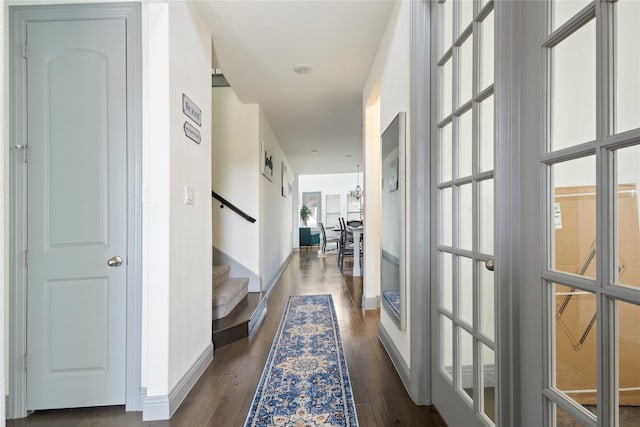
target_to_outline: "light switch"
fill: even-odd
[[[185,205],[194,205],[194,188],[191,186],[185,186]]]

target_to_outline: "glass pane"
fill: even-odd
[[[615,258],[617,275],[616,282],[622,284],[635,287],[640,287],[640,217],[639,213],[640,203],[638,196],[640,184],[640,145],[629,147],[615,151],[615,175],[618,186],[618,194],[615,218],[617,258]]]
[[[451,114],[452,108],[452,61],[450,58],[444,65],[439,67],[440,71],[440,80],[441,84],[439,97],[440,99],[440,114],[439,116],[441,120],[445,118]]]
[[[458,59],[459,74],[458,87],[458,101],[457,108],[471,99],[472,95],[473,69],[473,35],[470,35],[458,49],[459,54]]]
[[[462,34],[467,27],[471,24],[473,16],[473,0],[461,0],[457,3],[459,3],[459,16],[458,31],[458,35]]]
[[[459,387],[464,390],[469,397],[473,400],[473,379],[474,375],[473,354],[473,338],[467,331],[460,327],[456,327],[459,332],[460,346],[460,351],[458,352],[459,366],[460,366]]]
[[[479,282],[480,326],[480,332],[494,341],[495,338],[495,315],[494,311],[495,303],[495,295],[494,274],[495,273],[486,269],[484,262],[480,262],[478,266],[479,276],[480,284]]]
[[[555,297],[555,315],[553,319],[555,339],[555,368],[555,386],[577,402],[594,410],[593,406],[597,404],[597,336],[596,301],[595,294],[560,284],[552,284]]]
[[[479,221],[479,251],[486,254],[492,255],[494,252],[494,179],[489,179],[479,182],[479,212],[480,216]]]
[[[615,3],[616,11],[616,25],[614,25],[615,37],[615,79],[616,109],[615,132],[621,132],[640,127],[640,78],[640,37],[640,1],[622,0]]]
[[[480,91],[491,85],[494,81],[494,13],[492,12],[480,23],[480,53],[479,57],[480,63]]]
[[[630,427],[640,425],[640,358],[640,333],[640,306],[623,302],[618,302],[618,340],[619,344],[618,353],[619,386],[618,390],[620,427]]]
[[[552,17],[552,29],[554,30],[559,27],[590,3],[590,0],[552,0],[552,5],[551,9]]]
[[[452,247],[452,215],[453,209],[452,205],[453,201],[451,188],[446,188],[441,191],[441,227],[440,244],[446,246]]]
[[[441,56],[450,48],[452,44],[453,24],[453,0],[448,0],[443,3],[441,7],[442,15],[442,42],[441,46],[440,55]]]
[[[555,257],[552,268],[558,271],[595,278],[597,273],[596,266],[596,172],[595,155],[578,159],[556,164],[551,167],[553,203],[551,203],[551,225],[554,229],[553,236]]]
[[[473,264],[471,258],[461,257],[457,257],[458,261],[458,292],[459,310],[458,317],[470,325],[473,325]]]
[[[441,304],[442,308],[451,312],[453,311],[453,279],[452,275],[453,271],[452,262],[452,254],[444,252],[440,252],[441,262]]]
[[[440,130],[440,174],[441,178],[440,182],[445,182],[452,179],[452,125],[449,124]]]
[[[481,352],[482,375],[483,401],[483,412],[489,419],[495,422],[496,390],[496,373],[495,354],[493,350],[483,344],[480,344]]]
[[[472,175],[472,161],[473,157],[472,142],[472,111],[468,109],[458,120],[458,177],[464,177]]]
[[[596,139],[596,35],[595,20],[592,20],[552,49],[551,61],[551,150],[554,151]]]
[[[555,423],[556,427],[586,427],[585,425],[579,422],[566,413],[563,409],[554,404],[556,413]]]
[[[472,192],[472,184],[460,185],[458,190],[459,196],[459,203],[458,242],[458,247],[463,249],[472,250],[473,238]]]
[[[479,144],[479,148],[480,172],[492,170],[494,166],[494,96],[492,95],[480,103],[479,110],[479,133],[480,137]]]
[[[452,321],[444,315],[440,315],[441,335],[441,341],[440,345],[441,351],[441,367],[446,376],[451,380],[453,376],[453,336]]]

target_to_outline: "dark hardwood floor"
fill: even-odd
[[[43,426],[60,427],[89,426],[158,426],[211,426],[228,427],[243,426],[285,306],[288,296],[310,294],[331,294],[333,297],[354,394],[360,427],[375,426],[445,426],[436,411],[429,407],[415,405],[411,400],[378,338],[379,311],[361,311],[361,278],[351,278],[348,268],[343,276],[338,269],[336,256],[317,257],[317,251],[296,252],[269,296],[267,312],[262,322],[256,326],[249,337],[217,349],[213,361],[170,421],[141,422],[141,413],[126,413],[122,407],[117,407],[40,411],[24,419],[8,421],[7,426]]]

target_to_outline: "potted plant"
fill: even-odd
[[[306,225],[307,227],[307,221],[309,217],[310,217],[312,212],[310,208],[306,205],[303,205],[300,210],[300,218],[305,227]]]

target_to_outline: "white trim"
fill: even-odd
[[[142,401],[143,421],[160,420],[165,420],[170,419],[170,409],[169,398],[166,394],[162,396],[143,396]]]
[[[376,309],[380,307],[380,296],[377,296],[373,298],[366,298],[363,294],[362,299],[361,306],[363,310],[372,310]]]
[[[519,311],[520,257],[521,227],[520,208],[521,186],[520,149],[520,123],[522,63],[520,41],[522,31],[520,26],[521,6],[520,2],[494,2],[495,26],[494,32],[495,70],[494,90],[495,156],[495,192],[494,209],[496,270],[495,275],[495,310],[496,340],[494,373],[492,377],[497,382],[496,405],[496,426],[520,425],[521,382],[519,367],[519,326],[521,317]]]
[[[431,93],[430,88],[430,26],[431,2],[425,0],[411,1],[410,54],[411,59],[410,74],[410,89],[411,97],[409,115],[409,180],[408,197],[410,201],[407,214],[407,220],[411,231],[408,237],[409,263],[407,270],[407,282],[410,298],[406,305],[409,309],[408,325],[414,325],[410,328],[411,358],[409,395],[418,404],[430,404],[432,400],[431,395],[431,297],[431,288],[428,282],[430,276],[431,238],[429,227],[432,220],[430,201],[430,120],[423,120],[431,117],[430,104]]]
[[[146,396],[146,390],[143,391],[144,394],[142,400],[143,421],[160,420],[166,420],[172,417],[188,394],[200,378],[213,359],[213,343],[209,343],[205,349],[192,366],[178,382],[168,395],[154,396]]]
[[[409,368],[385,328],[381,322],[379,325],[379,339],[390,358],[407,392],[409,392],[410,386],[410,379]]]

